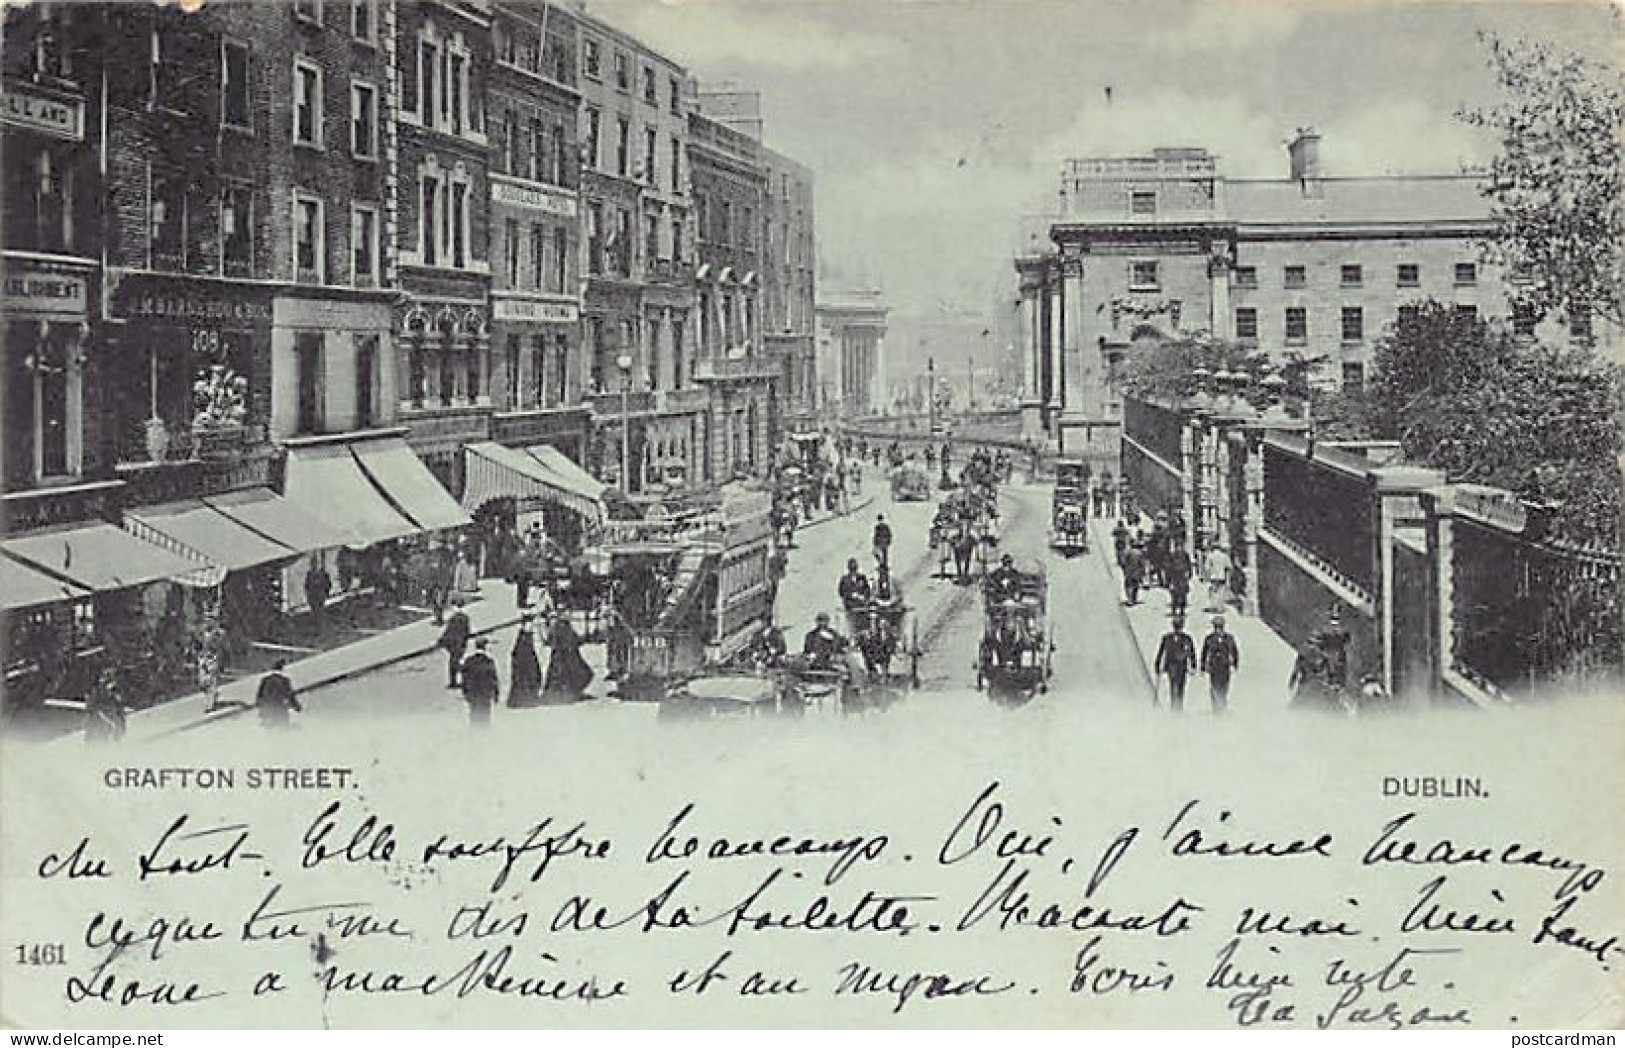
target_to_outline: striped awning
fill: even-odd
[[[471,518],[449,494],[402,438],[388,438],[352,444],[352,449],[363,470],[405,515],[427,532],[462,527],[472,523]]]
[[[73,583],[53,578],[6,556],[0,554],[0,610],[16,611],[49,604],[89,598],[89,591]]]
[[[188,581],[199,573],[198,561],[137,537],[111,524],[99,522],[7,539],[3,544],[4,552],[29,566],[70,581],[86,589],[102,592],[111,592],[163,580]]]
[[[462,502],[463,508],[473,511],[497,498],[532,499],[562,506],[596,522],[602,520],[604,513],[600,486],[598,492],[592,491],[577,479],[563,473],[530,454],[492,442],[483,442],[465,446],[465,487]]]
[[[238,571],[295,557],[297,552],[250,529],[201,501],[187,501],[127,509],[122,522],[125,529],[145,540],[231,571]]]
[[[551,445],[541,444],[525,447],[525,452],[559,477],[576,492],[595,502],[601,502],[607,486],[589,473],[559,449]]]
[[[345,532],[349,539],[348,546],[359,549],[384,541],[421,533],[420,529],[396,510],[363,471],[348,446],[342,443],[307,447],[290,448],[287,455],[284,497],[301,509]]]

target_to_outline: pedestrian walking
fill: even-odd
[[[540,701],[542,678],[542,670],[536,649],[533,622],[530,616],[525,616],[521,621],[515,643],[510,656],[510,674],[507,704],[514,709],[537,705]]]
[[[285,673],[285,661],[279,659],[273,664],[273,669],[262,678],[256,690],[255,706],[261,725],[269,729],[285,729],[291,725],[291,712],[302,712],[303,708],[297,699],[295,690],[289,678]]]
[[[1222,611],[1225,605],[1225,596],[1231,569],[1231,558],[1216,541],[1203,558],[1203,575],[1207,585],[1207,600],[1206,611]]]
[[[544,701],[550,703],[567,703],[580,701],[593,677],[593,672],[580,653],[580,640],[566,616],[558,616],[553,624],[549,640],[551,652],[543,687]]]
[[[86,705],[84,730],[86,742],[92,745],[117,742],[123,739],[127,728],[126,711],[118,684],[116,672],[111,666],[103,669]]]
[[[1170,594],[1170,609],[1175,614],[1184,615],[1187,606],[1192,568],[1190,558],[1183,548],[1175,546],[1165,554],[1165,566],[1166,584]]]
[[[874,555],[879,566],[889,569],[889,550],[892,543],[892,530],[883,514],[879,514],[874,526],[872,539],[873,543]]]
[[[319,553],[312,560],[312,565],[307,571],[304,578],[304,590],[313,628],[318,635],[322,632],[325,622],[325,606],[331,591],[331,579],[324,567]]]
[[[1154,673],[1168,678],[1170,708],[1177,713],[1183,710],[1184,690],[1189,674],[1197,668],[1196,654],[1193,640],[1184,630],[1184,619],[1176,615],[1171,621],[1171,629],[1161,638],[1154,663]]]
[[[1122,565],[1123,582],[1126,606],[1136,606],[1139,602],[1139,593],[1144,581],[1145,562],[1143,552],[1138,544],[1130,543],[1125,550]]]
[[[1114,527],[1112,532],[1116,563],[1122,568],[1129,543],[1129,530],[1125,522],[1119,519]]]
[[[456,598],[452,613],[446,620],[438,644],[447,654],[448,676],[447,687],[455,688],[460,686],[460,670],[471,634],[471,625],[460,598]]]
[[[1212,629],[1204,640],[1200,660],[1200,669],[1208,678],[1213,712],[1222,714],[1227,708],[1228,694],[1233,673],[1239,666],[1239,650],[1234,637],[1227,632],[1224,616],[1216,614],[1211,621]]]
[[[501,688],[496,664],[487,651],[488,639],[481,637],[475,641],[475,651],[462,661],[460,672],[462,692],[469,711],[470,727],[481,728],[489,726],[493,706],[498,700]]]

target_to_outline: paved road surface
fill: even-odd
[[[893,710],[899,717],[990,709],[992,703],[974,689],[974,659],[982,623],[980,590],[935,577],[937,558],[928,548],[928,527],[936,502],[895,503],[882,491],[869,509],[851,517],[822,523],[799,534],[779,597],[779,619],[794,650],[821,609],[842,623],[835,586],[848,558],[856,556],[864,569],[872,572],[871,533],[878,514],[885,514],[895,533],[892,560],[909,603],[915,606],[924,653],[921,690],[904,694]],[[1051,628],[1057,644],[1053,686],[1011,715],[1041,718],[1069,728],[1084,722],[1103,703],[1122,711],[1149,706],[1150,684],[1118,606],[1115,588],[1096,552],[1063,560],[1047,548],[1048,487],[1017,484],[1002,491],[1001,550],[1045,561],[1050,581]],[[455,729],[466,723],[466,711],[458,693],[445,687],[444,658],[438,654],[413,659],[303,695],[303,729],[318,730],[326,723],[361,722],[377,717],[420,718]],[[655,706],[606,698],[610,684],[599,676],[590,699],[573,707],[498,712],[497,717],[545,719],[550,729],[565,730],[570,722],[604,721],[631,726],[653,723]],[[259,732],[253,717],[229,718],[196,734]],[[504,677],[515,630],[507,629],[492,635],[492,648]],[[602,647],[587,649],[589,661],[602,668]]]

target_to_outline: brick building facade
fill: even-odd
[[[487,94],[492,71],[491,4],[475,0],[393,3],[386,8],[393,78],[401,85],[394,121],[395,241],[400,288],[406,293],[394,316],[402,394],[400,415],[409,428],[412,446],[451,490],[461,490],[461,447],[487,437],[491,405],[489,140],[487,134]]]
[[[577,84],[578,30],[573,15],[552,5],[500,3],[494,14],[490,117],[491,350],[494,372],[491,377],[492,438],[511,446],[551,443],[579,461],[586,445],[591,415],[582,405],[583,367],[580,339],[580,158],[576,135],[580,96]]]
[[[696,376],[711,387],[711,472],[719,480],[756,473],[766,467],[771,420],[770,412],[780,378],[778,361],[771,356],[762,337],[761,290],[765,261],[767,172],[758,140],[697,111],[690,116],[690,150],[697,233],[696,307],[700,355]]]

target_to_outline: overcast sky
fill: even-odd
[[[1597,2],[1481,3],[1351,0],[1078,0],[590,0],[589,9],[689,66],[703,82],[735,80],[763,92],[767,142],[815,170],[820,248],[833,284],[868,273],[880,281],[894,310],[929,313],[943,303],[979,309],[1014,280],[1010,262],[1018,218],[1053,201],[1064,156],[1135,155],[1159,145],[1205,146],[1218,155],[1227,174],[1278,177],[1285,173],[1284,137],[1299,124],[1318,127],[1327,174],[1447,171],[1487,159],[1492,144],[1454,118],[1460,105],[1487,101],[1494,87],[1476,31],[1536,34],[1597,53],[1619,39],[1608,6]]]

